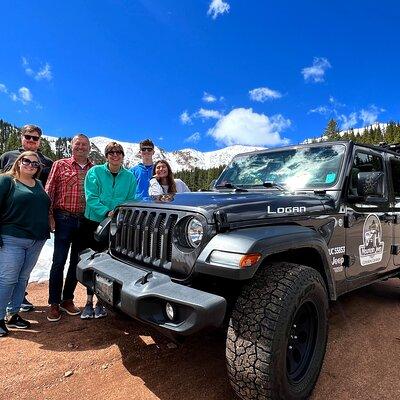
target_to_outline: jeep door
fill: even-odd
[[[367,281],[369,275],[385,271],[390,258],[390,250],[392,239],[392,227],[388,220],[389,200],[387,178],[388,174],[383,153],[370,149],[355,146],[353,159],[349,176],[345,222],[346,262],[346,277],[350,279],[363,278]],[[363,181],[362,176],[382,177],[379,194],[367,195],[368,189],[364,190],[369,181]]]
[[[394,258],[393,259],[394,266],[400,265],[400,155],[396,155],[388,154],[389,161],[390,177],[389,181],[391,185],[390,207],[393,229],[393,242],[392,240]]]

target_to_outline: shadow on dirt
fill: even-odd
[[[228,380],[225,363],[225,340],[221,331],[206,333],[195,335],[178,344],[161,335],[155,329],[143,325],[118,313],[110,312],[107,318],[96,320],[82,320],[78,317],[63,315],[61,320],[56,323],[51,323],[46,320],[47,307],[36,307],[34,311],[27,314],[20,314],[31,321],[32,329],[14,331],[12,337],[16,339],[37,342],[42,350],[62,352],[74,352],[106,349],[113,345],[117,345],[121,355],[121,363],[131,375],[140,377],[144,382],[147,388],[162,400],[187,399],[191,398],[213,400],[231,400],[233,396]]]
[[[228,379],[225,362],[225,342],[222,332],[202,333],[188,338],[181,344],[176,344],[156,331],[118,313],[112,313],[105,319],[84,321],[77,317],[64,316],[58,323],[51,323],[46,320],[47,307],[38,307],[35,311],[25,315],[32,323],[32,330],[15,332],[14,338],[38,343],[41,349],[62,352],[74,352],[104,349],[116,345],[121,355],[121,361],[125,369],[133,376],[140,377],[146,386],[154,395],[163,400],[188,399],[229,400],[234,398]],[[364,348],[373,353],[376,349],[369,347],[372,340],[377,338],[375,331],[385,324],[385,316],[399,311],[400,289],[400,281],[393,279],[388,282],[377,284],[343,296],[336,302],[331,304],[330,319],[330,337],[327,356],[320,379],[320,383],[313,395],[313,399],[324,398],[344,384],[338,382],[332,387],[332,376],[340,377],[354,357],[356,361],[360,350],[353,344],[355,336],[365,340]],[[353,349],[351,344],[358,353],[352,354]]]

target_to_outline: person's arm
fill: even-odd
[[[86,208],[94,212],[99,215],[107,216],[111,210],[100,201],[101,189],[101,184],[98,179],[96,172],[96,168],[91,168],[87,173],[85,179],[84,186],[86,201]]]
[[[0,213],[1,211],[8,196],[9,196],[12,183],[12,178],[8,176],[0,176]]]
[[[149,188],[149,195],[152,196],[156,196],[163,195],[164,193],[162,188],[158,181],[154,178],[153,177],[150,181]]]
[[[17,158],[19,156],[14,156],[14,160],[13,162],[9,152],[5,152],[7,153],[3,153],[0,157],[0,172],[6,172],[10,170],[14,162]]]
[[[136,200],[136,196],[137,181],[135,175],[132,174],[131,179],[129,186],[128,192],[126,196],[125,201],[132,200]]]
[[[177,191],[181,193],[184,192],[191,192],[191,191],[184,181],[183,181],[179,179],[174,182],[177,184]],[[179,185],[179,190],[178,188]]]
[[[51,216],[53,213],[53,207],[56,199],[57,189],[58,185],[59,187],[60,175],[60,164],[59,162],[55,162],[52,166],[49,176],[46,183],[45,190],[48,195],[50,197],[51,203],[50,210],[49,212]]]
[[[49,223],[51,232],[55,232],[55,222],[53,214],[53,207],[55,200],[57,186],[59,182],[59,168],[60,162],[55,162],[52,166],[49,176],[46,183],[45,190],[49,197],[51,202],[49,210]]]
[[[3,171],[4,167],[5,154],[2,154],[0,157],[0,171]]]

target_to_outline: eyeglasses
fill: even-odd
[[[23,135],[26,140],[32,140],[36,142],[39,141],[40,137],[41,136],[34,136],[25,134]]]
[[[26,158],[22,158],[21,161],[22,165],[26,166],[30,165],[34,168],[39,168],[41,164],[39,162],[35,161],[31,161],[31,160]]]
[[[118,150],[113,150],[111,151],[110,151],[106,154],[109,155],[122,155],[123,153],[122,151]]]
[[[152,147],[142,147],[140,150],[144,152],[150,152],[154,150]]]

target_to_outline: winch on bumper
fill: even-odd
[[[77,269],[77,278],[82,284],[93,289],[97,296],[105,302],[132,317],[148,323],[164,330],[187,336],[206,327],[217,327],[222,324],[226,309],[226,300],[222,297],[195,289],[172,281],[169,276],[155,271],[148,271],[138,266],[131,265],[127,267],[124,263],[114,259],[108,253],[95,253],[92,249],[81,254],[81,259]]]

